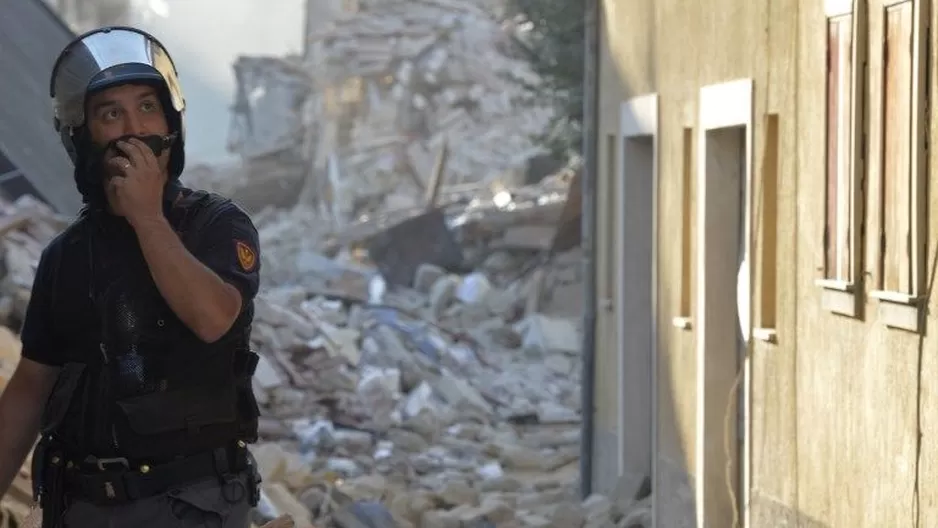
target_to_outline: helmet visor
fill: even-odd
[[[112,86],[133,82],[161,82],[165,84],[173,108],[180,113],[184,110],[184,101],[173,62],[163,46],[153,37],[141,31],[130,28],[105,28],[82,35],[74,41],[63,51],[53,69],[50,85],[50,94],[54,101],[55,114],[61,126],[74,127],[82,125],[85,120],[85,102],[88,94]]]

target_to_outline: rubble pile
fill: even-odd
[[[187,186],[213,191],[233,199],[248,211],[257,212],[267,207],[286,208],[295,205],[298,194],[302,189],[305,178],[305,168],[294,164],[286,163],[281,159],[261,159],[242,162],[238,161],[215,165],[194,165],[187,168],[183,180]]]
[[[392,153],[401,147],[418,176],[428,175],[436,145],[445,137],[455,146],[448,167],[460,182],[496,171],[518,167],[541,150],[530,138],[544,130],[550,116],[548,108],[519,110],[519,101],[524,97],[523,86],[540,83],[528,64],[511,51],[517,46],[492,12],[473,0],[437,0],[417,3],[400,0],[378,2],[347,18],[335,22],[332,27],[313,36],[313,42],[320,43],[320,52],[308,58],[317,82],[333,86],[354,77],[362,81],[369,110],[352,128],[349,156],[345,160],[346,169],[362,178],[373,178],[383,184],[381,170],[393,167]]]
[[[440,193],[440,208],[447,217],[447,225],[461,243],[461,249],[467,261],[480,264],[493,248],[533,252],[546,249],[550,245],[571,179],[569,173],[546,178],[538,184],[509,191],[477,184],[447,187]],[[300,205],[289,209],[264,208],[252,215],[261,239],[264,286],[314,282],[333,277],[339,272],[332,263],[338,261],[354,267],[359,260],[352,254],[356,244],[400,221],[423,212],[424,208],[399,209],[361,218],[361,221],[337,230],[314,208]]]
[[[327,201],[339,218],[353,217],[362,210],[392,209],[418,202],[429,185],[432,168],[445,143],[449,149],[445,169],[447,185],[500,179],[511,185],[519,184],[528,161],[544,151],[531,139],[544,131],[553,113],[549,106],[536,106],[525,100],[528,89],[541,82],[524,57],[509,24],[498,14],[497,2],[480,0],[385,0],[359,3],[358,10],[325,24],[311,35],[305,57],[242,57],[234,66],[238,87],[229,138],[229,149],[249,161],[277,158],[294,168],[302,160],[309,188],[293,197],[317,206]]]
[[[311,484],[342,481],[337,490],[358,499],[384,500],[392,512],[418,526],[424,513],[466,503],[468,496],[448,502],[428,502],[422,511],[402,501],[440,491],[461,481],[471,497],[484,490],[514,492],[538,486],[574,496],[579,433],[578,332],[574,321],[533,314],[519,318],[518,302],[524,303],[524,292],[493,288],[481,274],[458,278],[430,265],[421,268],[412,290],[387,291],[379,303],[351,304],[322,297],[310,299],[303,287],[280,287],[265,292],[257,301],[253,344],[263,357],[254,388],[264,408],[263,436],[267,442],[256,449],[261,467],[271,468],[286,464],[293,468],[280,484],[298,495]],[[370,491],[405,493],[396,504],[392,496],[357,496]],[[372,484],[367,490],[356,491],[356,482]],[[305,508],[317,512],[321,504],[305,503]],[[283,496],[283,489],[268,495]]]
[[[263,355],[254,387],[263,407],[262,441],[254,450],[265,481],[259,514],[263,520],[288,511],[303,526],[369,526],[364,519],[385,519],[372,527],[649,527],[650,497],[635,500],[624,493],[618,505],[596,495],[581,503],[577,498],[580,421],[580,319],[530,311],[532,297],[548,295],[533,277],[508,285],[498,283],[498,271],[519,266],[507,253],[496,253],[477,271],[460,277],[428,264],[420,267],[412,287],[387,290],[372,302],[357,303],[311,295],[301,285],[268,289],[257,302],[253,345]],[[578,281],[579,253],[576,249],[559,255],[540,270],[556,284]]]
[[[25,196],[12,203],[0,200],[0,278],[0,325],[17,329],[24,317],[36,268],[44,247],[63,229],[68,225],[70,219],[57,215],[45,204],[29,196]]]
[[[573,296],[579,296],[581,257],[578,247],[543,256],[564,205],[561,192],[570,178],[549,179],[536,188],[482,192],[467,190],[468,200],[454,191],[441,198],[451,203],[445,217],[463,253],[477,255],[461,271],[423,262],[404,283],[387,280],[381,264],[362,254],[362,239],[372,239],[399,219],[376,219],[344,232],[329,232],[308,208],[263,212],[254,217],[262,236],[264,287],[258,297],[251,343],[261,358],[253,383],[261,407],[260,442],[252,447],[264,480],[262,499],[256,511],[256,525],[288,526],[280,516],[289,515],[299,527],[619,527],[648,526],[649,494],[616,493],[617,501],[595,496],[580,502],[577,492],[580,427],[580,316]],[[14,204],[0,204],[0,246],[3,252],[0,302],[4,324],[19,328],[41,249],[66,223],[36,201],[23,199]],[[25,469],[0,509],[0,517],[22,518],[29,509],[29,475]],[[0,334],[0,390],[19,357],[18,340],[10,331]]]
[[[0,201],[0,392],[6,385],[20,359],[21,345],[16,334],[24,318],[37,265],[46,244],[68,224],[68,219],[56,215],[43,203],[29,196],[25,196],[14,202]],[[27,460],[7,494],[0,503],[0,528],[18,528],[31,510],[32,489],[28,468],[31,461]]]

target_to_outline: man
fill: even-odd
[[[55,104],[55,125],[75,166],[75,180],[86,204],[77,220],[49,244],[42,254],[22,330],[23,357],[0,400],[0,497],[6,490],[40,432],[40,441],[33,455],[33,485],[43,511],[43,526],[72,528],[202,526],[247,528],[251,507],[257,503],[259,479],[246,445],[256,440],[258,409],[249,383],[258,359],[248,348],[260,267],[257,232],[247,215],[227,199],[185,188],[177,181],[184,164],[183,100],[173,62],[159,41],[133,28],[103,28],[78,37],[62,53],[53,69],[50,92]]]

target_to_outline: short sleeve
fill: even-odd
[[[21,331],[22,357],[50,366],[60,366],[65,363],[64,350],[55,325],[54,308],[56,286],[55,277],[58,270],[58,248],[54,242],[43,251],[39,261]]]
[[[255,297],[259,289],[260,273],[260,253],[258,233],[249,216],[241,209],[234,204],[230,204],[205,226],[199,236],[200,243],[193,250],[193,255],[224,280],[238,289],[242,296],[242,301],[245,305]]]

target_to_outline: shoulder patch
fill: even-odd
[[[255,251],[246,243],[237,239],[235,242],[235,246],[238,262],[242,270],[246,272],[253,271],[257,263],[257,259]]]

